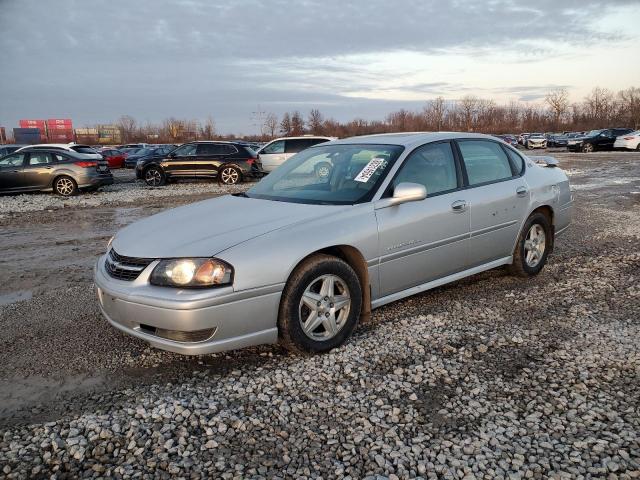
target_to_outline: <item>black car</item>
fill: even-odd
[[[27,146],[28,145],[18,144],[12,144],[8,145],[0,145],[0,158],[13,152],[23,147]]]
[[[546,134],[548,147],[566,147],[568,143],[568,139],[567,135],[561,134]]]
[[[250,148],[235,142],[209,141],[199,141],[181,145],[163,158],[154,159],[141,167],[139,173],[137,167],[136,176],[143,179],[150,186],[158,186],[179,178],[217,178],[220,183],[228,185],[236,184],[250,177],[259,177],[263,175],[262,169],[256,153]]]
[[[128,154],[126,158],[124,163],[126,168],[135,168],[138,161],[143,159],[148,160],[154,158],[163,158],[176,148],[174,146],[156,146],[139,149],[133,153]]]
[[[633,131],[633,129],[627,128],[611,128],[609,129],[593,130],[589,132],[584,136],[568,140],[567,147],[568,150],[573,151],[589,153],[597,150],[613,150],[613,146],[617,137],[627,134]]]

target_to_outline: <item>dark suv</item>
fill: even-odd
[[[0,158],[0,192],[51,191],[63,196],[75,195],[80,190],[95,190],[103,185],[113,184],[113,177],[108,167],[106,160],[93,158],[87,155],[73,151],[60,149],[55,147],[49,148],[40,147],[24,149]]]
[[[597,150],[613,150],[613,146],[617,137],[627,134],[634,130],[627,128],[610,128],[612,129],[593,130],[587,133],[585,136],[571,139],[568,140],[567,147],[568,150],[573,151],[589,153]]]
[[[169,181],[181,178],[217,178],[219,183],[229,185],[236,184],[250,177],[259,177],[263,175],[262,169],[256,153],[250,148],[240,143],[216,141],[199,141],[181,145],[163,158],[155,159],[142,166],[140,172],[136,171],[136,176],[143,179],[150,186],[160,186]]]

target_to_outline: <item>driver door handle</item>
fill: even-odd
[[[460,213],[465,211],[467,209],[467,205],[466,201],[462,200],[454,201],[451,205],[452,210],[456,213]]]
[[[526,196],[526,195],[528,191],[526,187],[522,186],[521,186],[516,189],[517,196],[523,197]]]

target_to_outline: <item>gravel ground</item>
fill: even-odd
[[[131,203],[137,203],[154,199],[166,199],[174,197],[201,195],[216,195],[245,191],[250,184],[240,184],[236,186],[223,186],[211,181],[182,183],[174,183],[161,187],[148,187],[141,181],[135,181],[135,173],[131,170],[114,171],[115,184],[103,187],[98,191],[90,193],[82,192],[76,196],[67,198],[49,193],[36,193],[0,196],[0,218],[12,216],[12,214],[69,208],[78,208],[97,207],[105,205],[119,205]]]
[[[491,271],[378,309],[348,344],[324,356],[294,356],[273,345],[193,358],[157,351],[108,327],[98,314],[89,276],[67,279],[22,301],[14,301],[0,308],[0,323],[4,334],[0,341],[0,477],[75,477],[354,478],[640,478],[640,249],[640,181],[640,155],[564,155],[561,160],[571,174],[576,202],[574,225],[559,241],[546,269],[533,280],[514,279],[503,270]],[[14,235],[55,236],[58,219],[71,219],[82,226],[90,213],[64,209],[47,216],[16,215],[10,224]],[[116,228],[141,215],[139,208],[120,211]],[[107,225],[91,225],[92,239],[109,233]],[[0,248],[18,254],[21,242],[2,244]],[[20,277],[9,268],[8,279],[18,281]],[[592,189],[579,186],[597,183]]]

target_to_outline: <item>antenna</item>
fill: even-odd
[[[261,136],[264,137],[265,135],[264,129],[265,127],[266,112],[262,109],[259,103],[256,111],[250,112],[252,113],[251,117],[252,125],[255,129],[260,131]]]

